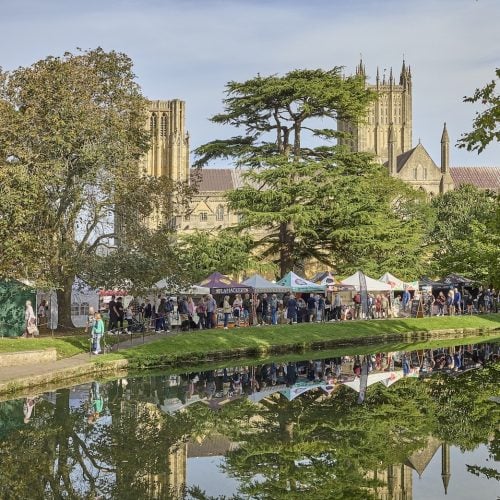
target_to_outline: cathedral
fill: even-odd
[[[388,80],[385,75],[381,78],[377,67],[375,84],[366,84],[368,88],[376,92],[378,99],[371,104],[366,119],[361,123],[354,124],[350,122],[339,120],[338,131],[349,133],[349,139],[340,139],[338,143],[344,145],[356,152],[369,152],[374,154],[378,161],[387,166],[390,175],[397,177],[418,189],[424,190],[432,196],[453,189],[454,183],[450,169],[449,138],[445,123],[441,139],[441,159],[438,167],[421,143],[413,148],[412,135],[412,79],[411,70],[403,61],[398,84],[391,68]],[[366,68],[361,60],[356,69],[356,75],[366,78]]]
[[[366,119],[361,123],[353,123],[339,120],[337,124],[338,131],[349,133],[349,138],[339,139],[339,143],[355,151],[373,153],[377,160],[386,166],[390,174],[427,193],[431,197],[464,184],[472,184],[480,188],[500,192],[500,167],[450,167],[450,141],[445,123],[440,141],[442,147],[438,166],[420,142],[413,147],[412,98],[412,75],[410,67],[403,61],[398,82],[391,68],[388,79],[384,74],[381,79],[378,68],[374,85],[366,82],[367,87],[375,91],[379,98],[371,104]],[[197,187],[197,192],[193,197],[189,211],[176,217],[175,224],[178,230],[187,233],[197,230],[211,230],[216,231],[238,224],[238,214],[229,211],[225,196],[226,191],[241,187],[243,181],[240,168],[205,168],[199,171],[189,167],[189,135],[185,127],[185,101],[176,100],[158,100],[150,102],[148,126],[152,137],[151,148],[143,161],[146,173],[156,176],[167,176],[173,180],[191,183]],[[356,74],[367,79],[365,64],[361,61],[356,68]]]

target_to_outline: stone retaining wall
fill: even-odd
[[[10,367],[14,366],[27,365],[50,362],[57,360],[57,352],[55,348],[48,348],[48,349],[7,353],[0,353],[0,367]]]

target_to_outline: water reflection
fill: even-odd
[[[376,353],[369,356],[353,356],[241,366],[183,374],[138,377],[85,385],[0,404],[0,498],[142,498],[207,498],[224,494],[240,498],[347,498],[413,499],[414,477],[421,476],[425,480],[430,462],[440,469],[441,489],[432,491],[436,499],[456,482],[467,496],[475,497],[477,485],[467,492],[466,487],[477,476],[481,488],[489,489],[499,476],[491,462],[478,462],[472,453],[463,474],[467,481],[451,473],[453,453],[472,452],[480,445],[486,446],[488,457],[499,460],[498,427],[498,404],[490,400],[499,393],[499,345],[483,344],[432,350]],[[209,457],[217,457],[217,472],[203,475]],[[199,477],[199,484],[189,479]]]

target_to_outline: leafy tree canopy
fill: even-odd
[[[500,285],[500,214],[497,195],[469,185],[464,185],[459,188],[436,197],[432,202],[432,206],[436,213],[436,221],[435,226],[430,236],[437,246],[432,259],[432,265],[436,275],[444,276],[450,273],[459,273],[488,285]]]
[[[252,255],[252,238],[248,235],[237,234],[229,229],[214,235],[204,232],[198,232],[179,236],[178,259],[187,270],[192,282],[198,282],[217,271],[223,274],[238,275],[247,274],[252,271],[260,272],[273,270],[273,266],[262,262]]]
[[[465,148],[469,151],[476,151],[480,153],[493,141],[500,142],[500,130],[499,126],[500,120],[500,95],[498,91],[497,85],[500,78],[500,68],[496,68],[496,78],[482,88],[478,88],[472,96],[464,98],[464,102],[473,103],[479,103],[486,107],[484,110],[476,113],[476,116],[473,122],[473,129],[471,132],[464,134],[458,142],[458,147]]]
[[[331,142],[342,134],[333,129],[333,119],[347,119],[353,122],[363,120],[368,105],[376,95],[366,87],[364,79],[358,76],[343,78],[340,67],[330,70],[295,70],[283,76],[257,77],[242,83],[229,82],[226,87],[225,111],[211,118],[214,122],[244,129],[245,135],[211,142],[197,149],[199,167],[214,158],[230,158],[243,167],[246,186],[228,193],[230,208],[244,216],[239,228],[251,231],[263,255],[280,263],[280,275],[300,267],[306,259],[313,257],[329,265],[335,264],[340,272],[348,272],[361,266],[372,272],[383,272],[388,268],[413,275],[419,271],[420,258],[416,253],[425,232],[424,202],[401,182],[390,178],[385,168],[374,163],[371,155],[364,153],[351,153]]]
[[[165,200],[175,187],[165,181],[147,177],[138,166],[149,145],[149,138],[145,127],[147,103],[135,81],[131,60],[124,54],[98,49],[51,57],[0,75],[0,180],[6,180],[6,192],[1,201],[0,234],[0,253],[7,256],[0,264],[0,275],[29,278],[38,284],[58,288],[59,319],[70,325],[68,300],[74,275],[85,275],[97,255],[103,256],[112,248],[117,237],[117,228],[127,228],[127,240],[136,237],[129,247],[134,251],[151,243],[154,231],[144,229],[144,221],[153,213],[159,213],[169,207]]]

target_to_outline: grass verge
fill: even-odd
[[[448,317],[413,319],[397,319],[377,321],[352,321],[339,323],[282,325],[272,327],[246,328],[223,330],[218,329],[198,331],[168,337],[134,348],[100,357],[99,362],[118,359],[127,359],[131,369],[159,366],[171,366],[177,364],[198,364],[231,357],[236,358],[243,356],[248,357],[320,349],[324,350],[344,347],[367,346],[373,351],[374,346],[386,343],[393,345],[422,342],[434,339],[472,337],[483,332],[489,332],[493,336],[495,330],[500,331],[500,314],[482,316]]]

